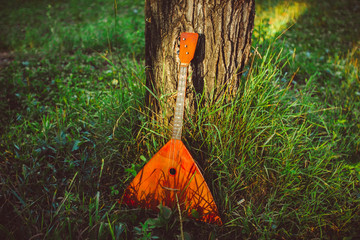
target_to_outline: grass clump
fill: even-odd
[[[178,212],[160,205],[160,214],[120,206],[117,202],[128,183],[139,170],[167,140],[168,131],[149,121],[144,104],[143,28],[143,2],[135,1],[112,2],[99,0],[91,2],[66,0],[61,3],[50,1],[16,1],[6,3],[0,13],[5,24],[1,25],[0,47],[10,61],[1,61],[0,84],[1,135],[0,152],[0,237],[11,239],[35,238],[52,239],[56,238],[171,239],[181,233]],[[242,76],[238,93],[231,103],[220,100],[208,107],[202,107],[200,95],[196,116],[188,116],[184,129],[184,142],[199,164],[217,202],[225,225],[217,227],[183,219],[184,237],[193,239],[268,238],[302,239],[307,238],[354,238],[359,235],[358,225],[360,221],[359,196],[360,167],[359,163],[360,101],[358,69],[359,50],[354,9],[358,4],[351,0],[333,5],[311,1],[257,1],[257,18],[251,61]],[[350,33],[344,22],[355,31]]]
[[[331,125],[321,120],[331,109],[324,108],[321,103],[314,101],[315,92],[312,87],[315,76],[307,80],[305,85],[295,91],[291,81],[294,77],[288,76],[289,81],[284,81],[284,71],[287,57],[281,58],[282,54],[270,47],[267,52],[254,62],[247,77],[241,83],[238,97],[226,107],[220,102],[211,109],[199,109],[198,123],[192,123],[191,139],[200,138],[205,153],[211,176],[214,192],[227,221],[220,238],[242,235],[252,238],[266,237],[305,238],[316,235],[322,238],[341,232],[351,232],[352,227],[344,228],[347,222],[355,222],[359,220],[357,201],[358,172],[354,169],[347,169],[346,155],[339,154],[337,143],[332,136],[323,131]],[[221,114],[216,111],[222,109]]]

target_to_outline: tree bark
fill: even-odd
[[[226,93],[230,98],[236,93],[238,86],[242,69],[247,61],[250,52],[252,31],[254,23],[255,7],[255,0],[146,0],[145,5],[146,26],[145,31],[145,43],[146,85],[152,93],[147,94],[147,105],[153,112],[156,119],[166,125],[170,123],[172,118],[176,97],[177,78],[179,69],[179,61],[177,53],[178,38],[181,32],[195,32],[200,34],[199,40],[195,56],[191,64],[189,73],[193,74],[187,84],[186,106],[192,114],[196,108],[194,99],[197,94],[205,94],[205,104],[211,104]]]

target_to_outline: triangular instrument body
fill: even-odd
[[[123,198],[123,202],[130,206],[157,210],[157,206],[160,204],[173,208],[177,205],[175,193],[177,194],[180,205],[183,211],[185,211],[189,217],[192,217],[192,210],[196,210],[200,216],[199,221],[221,225],[222,223],[218,213],[218,210],[211,193],[197,165],[181,140],[171,139],[166,145],[161,148],[136,176],[125,191]]]

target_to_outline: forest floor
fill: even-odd
[[[0,239],[7,239],[175,239],[183,227],[186,239],[356,239],[360,234],[360,82],[359,78],[360,16],[360,3],[356,0],[323,1],[307,0],[290,1],[278,0],[256,0],[256,14],[251,60],[243,73],[238,95],[232,104],[224,107],[221,102],[200,110],[184,124],[184,143],[198,163],[218,205],[224,226],[213,226],[183,217],[183,226],[179,221],[179,212],[163,207],[159,213],[137,209],[130,209],[118,203],[124,189],[141,167],[168,141],[170,131],[148,120],[145,104],[144,44],[144,1],[68,0],[14,0],[1,3],[0,15]]]

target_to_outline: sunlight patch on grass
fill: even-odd
[[[257,14],[255,20],[255,26],[263,26],[263,32],[257,32],[253,33],[257,39],[261,33],[266,35],[262,37],[270,38],[277,37],[276,35],[280,33],[293,24],[297,22],[296,21],[309,7],[307,3],[303,2],[281,2],[276,5],[265,9],[261,4],[256,4],[256,12]]]

